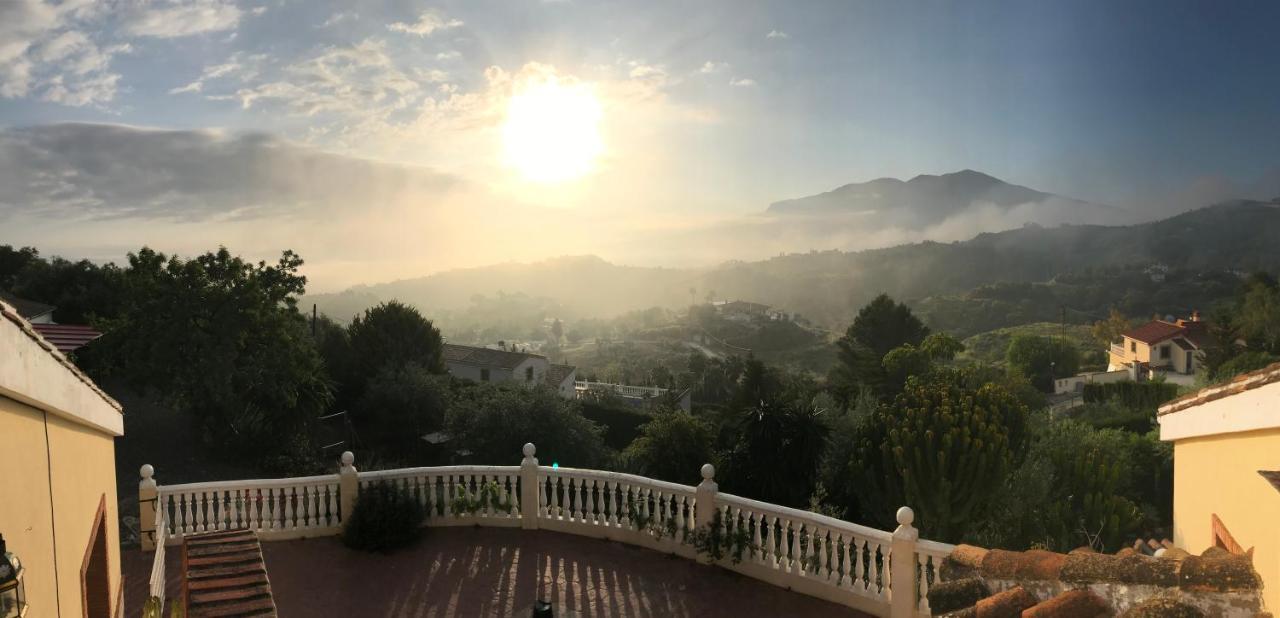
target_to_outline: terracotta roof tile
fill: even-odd
[[[1025,610],[1022,614],[1022,618],[1093,618],[1110,616],[1112,612],[1104,600],[1091,592],[1083,589],[1075,589],[1064,592]]]
[[[1195,392],[1172,400],[1159,407],[1157,415],[1165,415],[1266,385],[1280,380],[1280,361],[1261,369],[1239,375],[1227,383],[1207,387]]]
[[[529,358],[546,358],[536,354],[498,350],[480,347],[451,344],[444,344],[443,356],[446,361],[508,369],[514,368]]]
[[[88,326],[56,324],[32,324],[33,328],[47,341],[51,343],[61,352],[65,354],[73,351],[100,337],[102,333]]]
[[[1175,336],[1184,334],[1186,330],[1183,326],[1159,320],[1155,320],[1123,332],[1122,335],[1148,344],[1156,343]]]
[[[985,618],[1020,618],[1023,611],[1037,604],[1037,599],[1020,586],[1013,588],[986,598],[975,604],[976,614]]]
[[[550,364],[545,377],[545,382],[554,388],[559,387],[562,382],[571,374],[575,371],[576,367],[568,365],[556,364]]]

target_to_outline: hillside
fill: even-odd
[[[730,262],[706,271],[618,266],[594,256],[559,258],[531,264],[509,264],[446,272],[426,277],[354,288],[343,294],[309,296],[302,303],[317,302],[326,313],[346,320],[360,305],[397,298],[430,312],[466,310],[474,296],[521,293],[555,303],[565,316],[606,317],[653,306],[687,307],[692,287],[698,300],[713,292],[716,298],[753,300],[797,313],[822,326],[842,330],[859,308],[881,291],[919,306],[929,299],[955,299],[983,286],[1056,282],[1066,286],[1072,273],[1086,279],[1109,269],[1119,269],[1130,283],[1143,280],[1143,266],[1160,263],[1192,280],[1214,271],[1212,286],[1230,286],[1229,271],[1280,270],[1280,204],[1238,200],[1185,213],[1161,221],[1127,226],[1030,226],[1005,232],[982,234],[968,241],[948,243],[926,242],[858,252],[828,251],[786,255],[758,262]],[[1081,311],[1096,312],[1118,302],[1113,295],[1126,293],[1123,288],[1092,288],[1097,297],[1081,304]],[[1026,321],[1057,321],[1059,295],[1049,290],[1051,298],[1037,307],[1054,311],[1048,315],[1028,315]],[[1019,323],[996,313],[982,330]],[[1152,285],[1148,301],[1170,285]],[[945,319],[944,303],[936,303],[935,319]],[[1134,310],[1146,310],[1139,297],[1133,304]],[[1156,305],[1154,310],[1165,311],[1182,308]],[[1186,305],[1185,295],[1167,298]],[[1079,314],[1074,321],[1098,318]],[[1217,293],[1214,288],[1202,294],[1207,297]]]

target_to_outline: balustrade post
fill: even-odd
[[[359,491],[358,482],[358,472],[354,465],[354,454],[350,451],[344,451],[341,456],[341,466],[339,472],[340,511],[341,521],[345,523],[352,514]]]
[[[541,508],[538,473],[539,473],[539,465],[536,456],[536,446],[532,443],[526,443],[522,450],[524,456],[521,463],[520,472],[520,489],[521,523],[522,529],[534,530],[539,528],[539,519]]]
[[[141,480],[139,484],[139,526],[142,551],[151,551],[155,549],[154,541],[156,533],[155,523],[158,492],[156,483],[153,477],[155,469],[149,464],[144,464],[140,469]]]
[[[911,618],[916,615],[918,587],[917,574],[916,543],[918,539],[918,530],[913,527],[914,513],[909,507],[903,506],[895,513],[899,525],[892,534],[890,561],[890,582],[889,593],[891,618]]]
[[[718,491],[718,484],[714,481],[715,469],[712,464],[708,463],[702,466],[700,472],[703,479],[697,487],[695,492],[694,515],[695,530],[701,530],[707,528],[712,522],[717,511],[716,498]],[[697,560],[703,563],[710,563],[709,557],[699,554]]]

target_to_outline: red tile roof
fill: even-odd
[[[33,328],[47,341],[52,344],[61,352],[65,354],[75,350],[100,337],[103,334],[88,326],[55,324],[32,324]]]
[[[1149,344],[1156,343],[1172,337],[1185,334],[1186,329],[1176,324],[1159,320],[1155,320],[1121,333],[1126,337]]]

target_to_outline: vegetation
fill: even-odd
[[[1125,381],[1101,384],[1096,383],[1086,384],[1083,391],[1083,400],[1087,403],[1115,402],[1125,408],[1153,414],[1160,405],[1176,397],[1178,393],[1178,385],[1161,382],[1136,382],[1127,380]]]
[[[1024,452],[1027,428],[1027,410],[1007,391],[991,383],[974,390],[965,386],[959,372],[947,370],[926,378],[912,377],[892,404],[881,405],[856,438],[858,447],[847,472],[864,490],[863,517],[890,527],[895,508],[908,503],[915,509],[920,526],[940,538],[956,538],[987,508],[994,489],[1005,478]]]
[[[1077,375],[1080,364],[1080,353],[1076,347],[1062,340],[1028,335],[1019,335],[1014,337],[1010,343],[1006,356],[1006,360],[1009,370],[1023,375],[1037,388],[1046,392],[1053,392],[1054,378]]]
[[[640,428],[640,435],[623,451],[623,459],[627,467],[640,475],[683,484],[696,484],[699,478],[698,473],[702,465],[714,461],[712,429],[708,422],[681,411],[669,411],[658,414]]]
[[[343,543],[348,547],[365,551],[388,551],[410,545],[420,537],[423,523],[427,514],[416,496],[407,489],[390,482],[378,482],[361,488],[351,516],[345,521],[342,536]]]
[[[494,465],[513,465],[519,463],[522,446],[528,442],[536,443],[541,461],[567,466],[586,468],[602,466],[608,461],[608,452],[603,440],[601,427],[582,416],[578,402],[563,399],[554,389],[540,386],[532,389],[516,384],[475,384],[461,390],[451,404],[446,415],[446,430],[452,436],[454,449],[466,452],[469,460]]]

